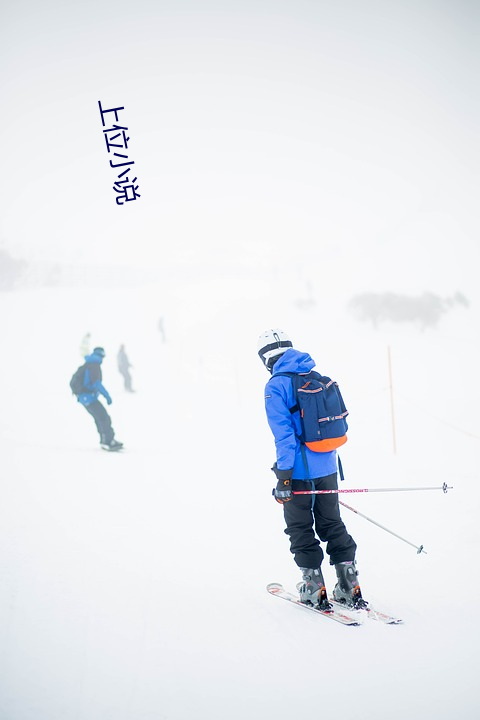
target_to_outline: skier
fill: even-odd
[[[160,316],[158,323],[158,329],[160,333],[162,340],[163,344],[164,343],[166,342],[166,338],[164,322],[164,318]]]
[[[129,392],[134,392],[132,388],[132,384],[131,377],[129,370],[132,366],[130,363],[123,344],[122,344],[119,349],[117,356],[117,365],[120,373],[123,377],[125,390]]]
[[[80,353],[82,358],[84,358],[89,354],[90,350],[90,341],[91,335],[88,331],[82,339],[80,346]]]
[[[291,491],[337,489],[337,467],[336,450],[316,453],[300,442],[301,425],[291,378],[277,375],[283,373],[307,374],[316,366],[309,354],[295,350],[287,335],[281,329],[271,329],[264,332],[258,339],[258,353],[267,369],[272,375],[265,388],[265,403],[267,419],[275,439],[277,459],[272,468],[277,478],[277,484],[272,493],[277,501],[283,505],[286,525],[285,533],[290,537],[290,550],[302,573],[303,582],[298,585],[301,601],[326,610],[330,608],[321,567],[324,554],[319,541],[326,542],[326,550],[336,571],[337,581],[333,593],[334,600],[356,608],[366,607],[358,582],[355,559],[356,545],[341,519],[337,494],[311,495],[293,495]]]
[[[100,443],[102,448],[106,450],[113,451],[120,450],[124,444],[115,440],[110,417],[105,408],[98,399],[99,393],[104,397],[108,405],[112,404],[112,399],[102,383],[102,377],[101,364],[105,356],[105,350],[101,347],[95,347],[92,353],[85,357],[85,366],[82,391],[77,396],[78,401],[93,417],[100,436]]]

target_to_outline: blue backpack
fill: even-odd
[[[296,404],[289,410],[291,414],[299,411],[302,431],[299,440],[311,450],[317,452],[328,452],[337,448],[344,444],[347,440],[346,434],[348,427],[346,420],[348,413],[337,383],[326,376],[321,375],[315,371],[310,371],[309,373],[300,375],[295,373],[276,373],[274,377],[283,376],[291,378]]]

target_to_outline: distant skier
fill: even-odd
[[[120,450],[124,444],[115,440],[110,417],[105,408],[98,399],[99,393],[105,398],[108,405],[112,404],[112,399],[102,383],[102,377],[101,364],[106,354],[102,347],[95,347],[92,353],[85,357],[85,364],[78,369],[72,378],[70,385],[79,402],[93,417],[99,434],[101,447],[106,450],[112,451]]]
[[[309,374],[316,365],[309,354],[293,349],[292,342],[281,329],[265,331],[258,340],[258,353],[267,369],[272,375],[265,388],[265,403],[267,419],[275,439],[277,459],[272,469],[277,477],[277,485],[273,492],[275,499],[284,506],[285,532],[290,538],[290,548],[296,563],[302,572],[303,582],[298,585],[301,601],[329,610],[329,604],[321,567],[324,556],[319,540],[327,543],[326,550],[335,569],[338,581],[333,591],[334,599],[350,607],[365,607],[357,577],[355,558],[356,545],[341,519],[337,494],[293,495],[292,491],[337,489],[337,465],[336,450],[324,445],[319,452],[319,442],[308,442],[315,450],[300,441],[302,426],[298,404],[300,400],[293,387],[298,375],[302,376],[301,386],[304,393],[309,383]],[[346,442],[346,435],[339,442]],[[280,373],[292,373],[288,377]]]
[[[134,392],[132,388],[132,381],[130,373],[129,368],[133,367],[130,363],[127,355],[125,350],[125,346],[122,344],[119,349],[117,356],[117,365],[119,370],[124,380],[124,386],[126,391],[130,392]]]
[[[164,343],[166,342],[166,338],[164,322],[164,318],[160,316],[158,323],[158,329],[162,339],[163,344]]]
[[[80,347],[80,354],[82,358],[84,358],[89,354],[90,350],[91,335],[88,331],[84,336],[81,342]]]

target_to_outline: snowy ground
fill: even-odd
[[[354,717],[358,720],[459,720],[474,718],[480,709],[476,685],[480,632],[472,614],[478,607],[480,580],[475,558],[480,549],[477,516],[480,498],[478,471],[478,350],[472,330],[479,320],[476,308],[444,317],[438,329],[422,333],[414,327],[388,327],[376,332],[340,313],[327,320],[290,302],[274,307],[261,283],[226,278],[223,282],[105,291],[54,289],[25,290],[0,296],[2,339],[0,450],[2,458],[0,524],[0,720],[259,720],[269,717]],[[264,417],[262,390],[267,377],[255,353],[256,337],[265,327],[280,325],[317,361],[319,369],[338,378],[350,410],[350,441],[342,453],[347,487],[455,486],[450,493],[430,492],[348,495],[346,502],[428,551],[422,554],[347,510],[342,513],[357,544],[363,594],[374,604],[404,616],[404,626],[389,627],[371,622],[359,628],[345,628],[270,597],[264,587],[277,580],[292,589],[300,577],[288,551],[281,509],[271,498],[273,442]],[[86,330],[107,350],[103,379],[114,400],[110,410],[118,437],[127,446],[123,454],[110,455],[99,450],[92,420],[70,395],[67,381],[80,361],[78,346]],[[131,357],[136,395],[124,394],[114,357],[122,341]],[[393,455],[386,347],[392,351],[398,452]],[[163,344],[156,325],[161,314],[166,318],[167,342]],[[327,585],[333,587],[333,570],[325,567]]]

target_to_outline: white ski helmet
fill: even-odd
[[[289,348],[293,347],[292,343],[287,334],[280,329],[278,328],[264,331],[259,337],[257,345],[258,354],[267,368],[271,370],[273,366],[273,360],[277,358]]]

